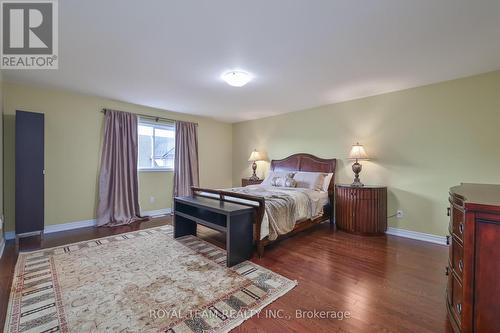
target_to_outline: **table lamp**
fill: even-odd
[[[256,150],[254,150],[251,154],[248,160],[250,162],[254,162],[252,163],[253,175],[248,179],[255,181],[255,180],[259,180],[259,178],[256,174],[256,172],[257,166],[256,161],[260,161],[263,160],[263,159],[260,153]]]
[[[362,169],[362,165],[357,161],[362,160],[369,160],[368,156],[365,151],[363,145],[360,145],[359,142],[354,145],[353,145],[349,155],[349,159],[351,160],[355,160],[355,162],[352,166],[352,169],[355,175],[354,182],[350,185],[356,187],[361,187],[365,185],[360,181],[359,174],[360,173]]]

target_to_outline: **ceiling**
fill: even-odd
[[[59,70],[3,70],[5,80],[34,84],[40,84],[179,112],[203,115],[230,122],[252,119],[408,88],[489,71],[500,68],[500,0],[423,0],[413,1],[391,0],[255,0],[251,1],[233,0],[150,0],[146,1],[128,0],[59,0]],[[230,87],[219,76],[228,69],[242,69],[251,73],[255,79],[242,88]]]

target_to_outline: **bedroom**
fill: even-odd
[[[500,274],[498,247],[486,248],[500,238],[498,229],[469,219],[468,198],[457,200],[464,190],[489,204],[486,221],[498,221],[498,187],[456,189],[450,205],[450,189],[463,183],[500,184],[500,131],[500,44],[498,40],[500,4],[490,1],[432,1],[404,2],[384,0],[368,4],[358,1],[228,2],[162,1],[54,2],[52,52],[57,52],[57,68],[34,69],[8,68],[3,59],[1,72],[2,120],[2,171],[0,253],[0,325],[6,332],[155,330],[192,331],[211,328],[213,332],[280,331],[376,332],[486,332],[498,329],[489,320],[500,311],[499,290],[491,283],[484,287],[471,276],[483,266],[471,259],[485,245],[491,275],[476,275],[486,278]],[[138,154],[131,154],[132,162],[104,164],[107,148],[106,129],[114,112],[134,120]],[[40,289],[38,296],[15,297],[27,290],[18,283],[31,256],[43,256],[54,266],[41,272],[58,278],[58,285],[44,275],[34,280],[49,284],[60,293]],[[42,155],[23,154],[21,139],[32,138],[33,130],[22,136],[19,110],[43,116],[42,138],[28,143],[29,150],[39,147]],[[214,210],[198,200],[196,208],[179,207],[173,220],[174,197],[188,195],[191,185],[202,188],[194,195],[195,200],[213,190],[211,201],[228,209]],[[285,231],[269,206],[291,199],[290,192],[316,206],[302,214],[286,205]],[[119,206],[134,212],[119,226],[96,226],[98,219]],[[364,187],[350,187],[356,155],[362,168],[359,175]],[[122,170],[131,177],[121,190],[106,185],[114,175],[119,183]],[[272,186],[273,181],[297,183],[315,171],[314,179],[298,187]],[[226,294],[247,305],[242,307],[231,303],[207,309]],[[185,124],[192,127],[197,144],[180,144],[193,136],[174,129]],[[28,184],[21,175],[38,165],[37,182]],[[243,289],[263,276],[267,276],[275,283]],[[222,78],[233,80],[242,71],[243,87],[233,87]],[[227,221],[248,215],[253,219],[234,224]],[[175,240],[174,224],[187,235]],[[98,303],[105,302],[109,314],[99,311]],[[477,230],[477,238],[462,238],[472,230]],[[251,179],[255,159],[257,180]],[[212,317],[219,310],[228,318]],[[195,226],[199,239],[189,236]],[[275,242],[271,232],[284,236]],[[219,190],[240,189],[226,195]],[[40,296],[42,303],[28,303]]]

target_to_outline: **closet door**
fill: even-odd
[[[15,140],[15,181],[16,185],[15,194],[15,213],[16,235],[32,233],[39,231],[43,231],[44,227],[44,115],[39,113],[16,111]]]

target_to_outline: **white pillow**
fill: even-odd
[[[333,176],[333,173],[329,173],[325,176],[322,188],[323,191],[328,192],[329,187],[331,180]]]
[[[317,191],[322,190],[324,179],[327,174],[318,172],[300,172],[300,171],[294,174],[294,179],[297,183],[297,188],[307,188],[312,189]]]
[[[293,172],[287,171],[269,171],[267,176],[265,178],[261,184],[262,185],[266,185],[271,186],[272,184],[272,179],[276,177],[283,177],[285,178],[290,175],[290,177],[293,177]]]

